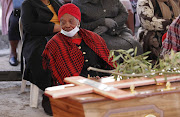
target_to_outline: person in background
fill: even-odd
[[[162,50],[161,55],[164,56],[166,54],[170,54],[171,50],[175,51],[176,52],[180,52],[180,14],[171,24],[168,29],[166,37],[162,43]]]
[[[24,0],[3,0],[1,1],[2,7],[2,11],[3,17],[2,21],[3,25],[2,23],[3,29],[3,34],[7,34],[7,28],[8,30],[8,37],[10,44],[10,54],[9,61],[10,65],[15,66],[17,66],[19,62],[18,63],[17,57],[17,53],[16,48],[17,50],[18,43],[20,39],[19,24],[19,19],[21,10],[19,9],[21,9],[21,5]]]
[[[50,76],[43,70],[42,63],[42,56],[41,56],[47,42],[53,35],[60,31],[60,23],[57,16],[59,8],[63,5],[57,0],[25,0],[22,5],[21,19],[23,27],[23,43],[22,52],[23,56],[25,59],[25,69],[23,79],[27,80],[39,87],[42,91],[46,90],[44,89],[52,85]],[[43,95],[42,105],[44,109],[44,110],[47,114],[52,115],[52,113],[47,105],[50,105],[48,98]]]
[[[151,52],[149,55],[149,59],[154,61],[151,62],[154,63],[158,60],[160,53],[162,44],[161,39],[162,41],[162,36],[167,30],[173,19],[178,16],[180,12],[179,1],[169,0],[138,0],[137,7],[137,13],[139,17],[141,25],[141,26],[138,31],[137,38],[141,43],[143,46],[143,48],[144,52],[151,51]]]
[[[12,0],[0,0],[2,8],[2,23],[1,21],[2,25],[2,35],[7,35],[8,33],[9,22],[9,18],[13,10],[13,7]]]
[[[134,50],[137,46],[137,55],[141,54],[143,53],[141,45],[134,39],[132,35],[132,31],[128,28],[127,28],[126,24],[128,16],[126,9],[120,1],[121,0],[73,0],[72,2],[80,8],[82,15],[81,29],[82,28],[87,29],[92,31],[96,33],[102,37],[105,41],[109,50],[111,50],[115,49],[115,50],[120,49],[129,50],[127,49],[134,48]]]

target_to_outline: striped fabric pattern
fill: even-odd
[[[43,57],[43,68],[45,69],[49,69],[54,80],[57,80],[59,84],[64,84],[63,80],[64,80],[65,77],[76,76],[77,76],[80,74],[84,64],[84,58],[81,50],[79,50],[77,46],[72,42],[71,38],[68,37],[60,33],[58,33],[48,42],[44,51],[42,55]],[[112,62],[110,62],[108,61],[109,51],[107,48],[105,41],[98,35],[90,31],[84,29],[80,29],[79,33],[86,44],[99,56],[106,62],[111,66],[113,67]]]
[[[162,44],[162,55],[168,54],[171,50],[172,49],[176,52],[180,52],[180,16],[178,16],[172,23],[169,28],[167,32],[167,35],[165,39]]]

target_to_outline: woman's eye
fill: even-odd
[[[62,21],[61,24],[64,25],[65,25],[65,22]]]
[[[70,24],[73,24],[73,22],[74,21],[70,20]]]

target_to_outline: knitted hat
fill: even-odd
[[[60,19],[63,15],[67,13],[73,16],[79,20],[80,22],[81,20],[81,13],[79,8],[75,5],[71,3],[68,3],[60,7],[59,11],[58,12],[58,18],[60,22]]]

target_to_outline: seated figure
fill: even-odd
[[[60,25],[57,14],[58,14],[58,11],[62,4],[56,0],[25,0],[22,5],[21,19],[23,27],[23,43],[22,54],[25,59],[25,69],[23,77],[23,79],[29,81],[37,86],[42,90],[46,90],[44,89],[52,85],[51,81],[51,77],[49,77],[47,72],[43,69],[42,62],[42,56],[41,56],[47,42],[46,38],[55,34],[60,31]],[[48,109],[46,105],[50,105],[50,104],[47,97],[46,99],[43,94],[43,97],[42,106],[47,114],[52,115],[52,112]]]
[[[88,77],[88,75],[92,76],[93,77],[99,76],[101,77],[107,75],[107,74],[100,73],[92,71],[86,71],[89,66],[104,69],[112,69],[113,67],[112,62],[108,59],[109,55],[109,51],[104,40],[100,36],[95,33],[92,32],[85,29],[81,29],[80,27],[81,15],[80,9],[75,5],[70,3],[67,3],[60,8],[58,13],[58,17],[60,21],[60,23],[61,31],[54,36],[52,38],[47,44],[44,51],[43,52],[42,57],[43,55],[43,68],[46,70],[50,71],[52,77],[54,82],[54,85],[57,85],[64,84],[64,78],[66,77],[75,76],[79,76]]]
[[[163,42],[162,45],[162,50],[161,55],[164,56],[166,54],[170,54],[171,50],[171,49],[175,51],[176,52],[180,52],[180,14],[171,24],[168,29],[166,37]]]
[[[149,54],[149,59],[153,60],[155,62],[159,57],[162,44],[162,35],[167,31],[168,27],[171,23],[174,18],[178,16],[180,12],[180,8],[178,2],[180,1],[170,0],[138,0],[137,7],[137,13],[138,15],[140,20],[141,26],[138,31],[138,35],[137,37],[138,39],[142,44],[144,52],[151,51],[150,56]]]
[[[90,30],[100,35],[105,41],[109,50],[117,49],[122,49],[127,50],[131,48],[138,48],[137,54],[141,54],[143,52],[141,47],[139,43],[133,38],[131,30],[128,28],[127,27],[125,23],[126,23],[128,16],[128,14],[125,7],[123,5],[119,0],[73,0],[72,3],[76,4],[80,9],[82,13],[82,19],[81,26],[82,28]]]
[[[36,85],[41,89],[43,90],[48,87],[52,85],[49,78],[45,72],[42,67],[42,57],[41,55],[44,49],[47,42],[46,37],[53,35],[58,32],[60,31],[59,22],[57,15],[58,11],[62,4],[55,0],[27,0],[23,2],[22,6],[21,19],[23,27],[23,44],[22,53],[25,60],[26,67],[25,68],[24,75],[23,79],[27,80]]]

